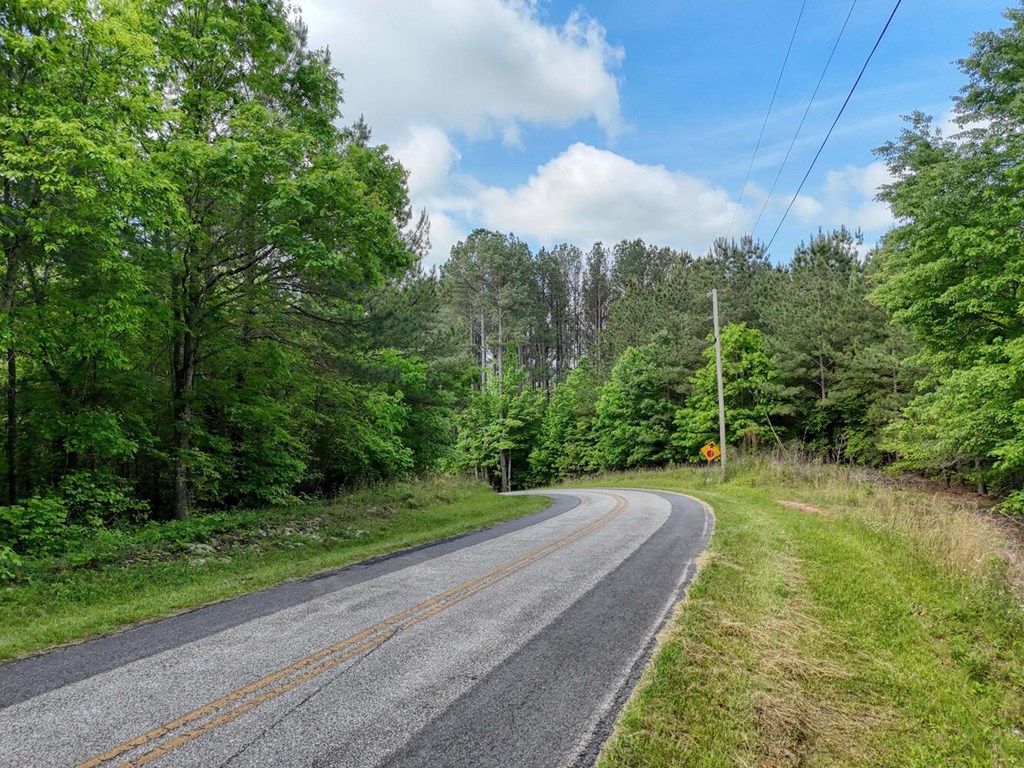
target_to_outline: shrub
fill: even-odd
[[[1019,490],[1010,494],[998,507],[1005,513],[1016,516],[1024,516],[1024,491]]]
[[[67,530],[68,511],[60,501],[53,498],[34,497],[12,506],[0,507],[0,546],[6,546],[23,554],[43,554],[53,551],[62,540]]]
[[[68,523],[76,523],[95,528],[105,524],[120,523],[137,523],[148,514],[148,507],[146,503],[132,497],[124,481],[108,473],[91,471],[78,471],[65,476],[58,488],[58,493],[67,511]]]
[[[0,544],[0,584],[13,580],[17,574],[22,562],[20,557],[14,551],[11,547],[4,544]]]

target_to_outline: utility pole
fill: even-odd
[[[726,429],[724,399],[723,375],[719,321],[717,289],[712,289],[713,319],[715,346],[718,404],[720,448],[720,461],[723,479],[726,471]]]

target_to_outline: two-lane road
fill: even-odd
[[[711,514],[700,502],[673,494],[628,490],[544,491],[557,501],[544,512],[444,542],[259,593],[48,654],[0,666],[0,766],[432,766],[562,766],[591,764],[651,651],[654,636],[685,587],[711,532]]]

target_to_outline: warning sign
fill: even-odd
[[[702,447],[701,454],[706,460],[710,462],[720,457],[721,452],[717,444],[713,440]]]

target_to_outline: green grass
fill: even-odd
[[[723,484],[703,472],[684,470],[616,475],[586,481],[591,485],[658,488],[696,495],[715,507],[716,527],[703,570],[663,634],[662,644],[599,761],[599,768],[681,766],[1024,766],[1024,621],[1019,594],[1009,586],[1005,538],[964,500],[886,487],[865,474],[764,462],[740,467],[734,478]],[[776,500],[802,503],[800,509],[779,505]]]
[[[704,567],[662,638],[662,643],[601,758],[600,768],[627,766],[1024,766],[1024,618],[1020,592],[1011,587],[1010,551],[1000,530],[974,512],[971,500],[901,489],[866,473],[809,465],[746,461],[724,485],[714,475],[690,470],[633,473],[588,479],[580,485],[659,488],[697,495],[715,507],[716,527]],[[199,516],[191,521],[102,534],[55,558],[29,561],[24,580],[0,590],[0,658],[8,658],[255,590],[272,584],[529,513],[547,503],[538,497],[500,497],[480,485],[448,478],[368,490],[330,503]]]
[[[82,541],[60,556],[26,561],[20,581],[0,589],[0,659],[8,659],[45,648],[106,633],[142,620],[157,618],[356,561],[432,541],[537,511],[549,503],[541,497],[501,497],[482,484],[447,477],[370,489],[329,502],[270,509],[200,515],[188,521],[149,525],[129,531],[106,531]]]

